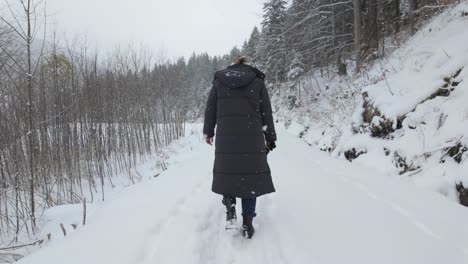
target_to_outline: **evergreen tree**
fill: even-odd
[[[289,102],[289,106],[290,108],[300,105],[301,97],[301,78],[305,72],[305,66],[303,62],[304,59],[300,52],[293,51],[292,54],[293,54],[291,63],[289,67],[288,77],[290,89],[292,93],[288,98]]]
[[[286,24],[287,30],[287,37],[289,42],[292,46],[297,52],[305,53],[308,42],[306,40],[310,37],[314,36],[309,36],[308,32],[310,27],[310,19],[306,19],[311,15],[311,13],[314,7],[311,0],[293,0],[291,6],[288,10],[288,14]]]
[[[305,71],[305,65],[303,62],[304,59],[301,53],[297,52],[293,50],[292,53],[293,54],[291,62],[289,67],[288,78],[291,82],[293,88],[297,85],[298,81]]]
[[[276,82],[281,82],[286,79],[287,69],[287,53],[285,33],[286,11],[286,1],[282,0],[270,0],[264,4],[264,12],[262,24],[262,38],[260,41],[260,54],[258,54],[264,58],[260,59],[263,63],[264,70],[269,77]]]
[[[254,63],[258,60],[257,55],[257,48],[260,42],[260,33],[257,27],[254,27],[254,28],[250,36],[249,40],[245,42],[243,47],[242,50],[242,54],[246,56],[250,59],[252,63]]]
[[[341,58],[342,53],[351,51],[350,44],[352,41],[352,7],[349,2],[337,0],[294,0],[288,10],[287,29],[287,34],[288,46],[301,53],[308,68],[321,67],[327,66]],[[340,59],[338,66],[342,64]]]

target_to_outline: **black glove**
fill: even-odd
[[[276,147],[275,141],[267,141],[266,144],[266,151],[267,155],[270,151],[273,151]]]

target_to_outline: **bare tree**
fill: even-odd
[[[77,39],[61,42],[55,31],[44,46],[46,38],[39,42],[37,36],[45,30],[40,18],[42,2],[28,1],[7,2],[9,15],[1,17],[0,25],[0,226],[2,239],[5,234],[13,235],[13,242],[21,234],[32,234],[36,228],[36,215],[46,208],[66,203],[82,202],[86,196],[92,203],[97,195],[105,199],[105,185],[114,186],[113,176],[127,172],[130,181],[134,182],[140,177],[135,175],[134,168],[139,162],[159,152],[162,148],[185,134],[185,122],[190,118],[197,118],[200,110],[193,110],[202,105],[204,90],[208,87],[216,68],[227,61],[205,55],[195,56],[191,70],[185,60],[174,62],[162,58],[158,64],[152,64],[152,55],[147,49],[130,45],[126,48],[117,48],[112,52],[100,52],[89,47],[86,40]]]
[[[12,31],[16,33],[17,37],[23,42],[26,55],[25,59],[20,61],[15,59],[13,55],[5,51],[14,62],[26,79],[26,93],[27,129],[26,135],[29,149],[28,153],[30,185],[30,211],[31,227],[34,233],[36,226],[35,180],[36,181],[35,169],[36,163],[36,133],[34,113],[34,103],[33,99],[34,95],[36,73],[42,56],[45,38],[42,40],[42,49],[35,54],[32,53],[32,46],[35,42],[37,34],[41,31],[45,33],[45,28],[46,22],[45,17],[45,10],[43,8],[44,20],[40,21],[37,17],[42,15],[40,10],[44,5],[44,1],[24,0],[19,0],[19,6],[22,11],[16,11],[16,8],[7,0],[6,1],[7,7],[14,22],[10,22],[3,17],[0,18]],[[22,86],[22,82],[20,79],[17,84],[18,88]]]

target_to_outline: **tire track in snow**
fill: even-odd
[[[165,241],[164,235],[170,230],[169,226],[175,222],[176,220],[181,218],[184,213],[187,213],[191,207],[189,205],[192,199],[196,196],[203,191],[203,186],[206,182],[206,177],[195,184],[191,191],[175,201],[174,206],[169,212],[169,216],[162,222],[156,224],[153,229],[150,230],[151,235],[145,240],[143,248],[145,248],[144,257],[142,263],[155,263],[155,258],[160,252],[160,248],[161,244]]]
[[[202,240],[197,246],[199,254],[197,263],[217,264],[218,263],[234,263],[233,247],[230,241],[232,238],[223,228],[224,223],[223,220],[225,216],[222,208],[220,199],[212,199],[208,204],[210,205],[204,209],[205,211],[203,219],[206,220],[198,223],[200,230],[200,237]],[[219,256],[220,252],[223,256]]]
[[[415,216],[407,210],[398,204],[379,197],[366,186],[362,183],[355,181],[351,181],[347,178],[340,172],[338,172],[339,177],[343,182],[352,184],[353,185],[372,199],[381,202],[403,217],[419,230],[425,234],[433,238],[433,239],[441,241],[441,243],[450,244],[464,255],[468,257],[468,249],[463,248],[455,244],[450,243],[448,240],[437,234],[427,225],[421,221]]]
[[[281,233],[281,227],[276,220],[275,215],[279,214],[275,201],[276,195],[266,196],[262,203],[264,210],[265,214],[260,215],[260,220],[259,221],[261,230],[265,230],[262,232],[268,232],[270,238],[263,240],[263,247],[265,254],[276,252],[277,255],[271,255],[270,258],[271,261],[264,263],[273,263],[273,261],[279,261],[278,263],[286,264],[291,263],[292,256],[286,256],[284,241],[286,239],[286,235]],[[272,244],[275,245],[274,248],[270,248]],[[270,242],[275,240],[275,243]],[[290,253],[289,255],[295,255]],[[290,239],[287,240],[290,241]]]
[[[372,199],[381,202],[406,219],[418,229],[427,235],[431,236],[432,238],[440,240],[442,238],[435,234],[429,227],[419,220],[407,210],[403,208],[399,205],[379,197],[373,192],[364,184],[359,182],[352,182],[353,185],[359,190]]]

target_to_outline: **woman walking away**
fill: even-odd
[[[242,214],[243,218],[242,231],[245,238],[251,238],[255,231],[252,223],[256,213],[256,198],[275,191],[269,166],[267,162],[267,154],[275,148],[276,134],[272,114],[270,99],[264,83],[265,75],[257,69],[246,64],[246,57],[238,57],[234,63],[226,69],[217,72],[214,77],[213,86],[209,95],[206,108],[203,132],[207,143],[212,145],[214,140],[216,126],[215,155],[213,174],[212,192],[223,195],[222,203],[226,206],[227,229],[235,227],[237,217],[235,206],[237,197],[242,199]]]

